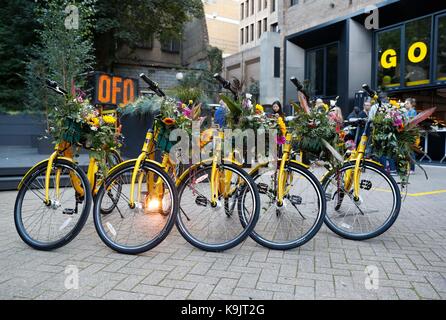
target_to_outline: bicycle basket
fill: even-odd
[[[158,131],[156,137],[156,142],[157,148],[164,152],[170,152],[171,148],[177,143],[169,140],[170,134],[176,127],[175,125],[168,126],[161,121],[157,121],[157,129]]]

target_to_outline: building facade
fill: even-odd
[[[282,10],[283,1],[277,0],[245,0],[238,1],[240,22],[238,38],[239,44],[239,52],[224,59],[224,71],[223,73],[226,78],[238,78],[244,85],[245,89],[250,91],[259,90],[260,96],[258,97],[260,101],[265,104],[270,104],[274,101],[280,98],[279,94],[281,85],[280,78],[280,51],[281,43],[279,18]],[[262,62],[262,57],[266,57]]]
[[[431,0],[424,1],[404,0],[281,0],[276,3],[277,11],[276,15],[278,26],[272,40],[268,36],[272,32],[267,32],[252,44],[246,43],[240,46],[241,52],[224,60],[225,74],[229,77],[246,78],[259,76],[261,103],[268,104],[276,97],[287,104],[296,98],[296,92],[289,79],[292,75],[306,82],[310,95],[315,98],[331,99],[339,95],[339,104],[345,114],[349,113],[355,105],[355,97],[362,84],[367,83],[374,88],[386,91],[389,96],[399,99],[413,97],[418,100],[417,108],[421,110],[433,106],[437,107],[436,118],[446,121],[446,2]],[[246,31],[247,24],[252,25],[251,19],[245,23],[241,19],[241,27]],[[253,61],[257,62],[258,67],[251,67]],[[245,14],[247,1],[243,1]],[[239,36],[242,44],[242,31]]]
[[[239,51],[238,32],[240,24],[239,13],[239,0],[203,0],[205,16],[209,41],[209,45],[219,48],[223,53],[223,58],[236,53]]]

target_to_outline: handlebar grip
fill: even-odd
[[[65,89],[61,88],[59,84],[55,81],[48,79],[46,79],[46,85],[51,89],[57,93],[61,95],[67,95],[68,93]]]
[[[230,87],[230,82],[222,77],[220,74],[216,73],[215,75],[214,73],[214,78],[223,85],[223,88],[224,86],[227,90],[227,88]]]
[[[155,82],[148,77],[143,73],[141,73],[140,76],[141,79],[148,84],[151,90],[155,92],[158,96],[163,97],[165,96],[165,94],[159,87],[158,83]]]
[[[234,96],[235,97],[239,96],[238,95],[236,91],[231,85],[231,83],[227,80],[223,78],[220,74],[216,73],[215,75],[214,73],[214,80],[215,78],[218,82],[222,84],[223,88],[224,88],[230,91]]]
[[[300,92],[303,88],[303,86],[296,77],[295,78],[294,76],[290,78],[290,80],[296,87]]]
[[[371,98],[375,98],[377,95],[377,93],[375,91],[371,90],[368,84],[363,84],[362,87],[364,91],[366,91]]]

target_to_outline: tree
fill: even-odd
[[[178,39],[181,35],[182,29],[185,23],[194,17],[199,18],[203,17],[203,6],[201,0],[97,0],[96,9],[95,49],[98,60],[98,68],[108,72],[115,61],[116,52],[124,43],[134,49],[139,42],[150,41],[154,36],[161,40],[165,40],[174,38]]]
[[[36,40],[36,34],[33,30],[38,26],[34,18],[35,1],[31,0],[3,0],[0,9],[0,106],[0,110],[15,111],[22,110],[25,102],[24,83],[27,50]]]
[[[33,47],[27,69],[26,79],[28,98],[27,102],[31,108],[38,110],[46,110],[57,106],[58,99],[45,88],[44,80],[49,78],[61,84],[68,92],[72,91],[74,82],[78,85],[82,84],[82,74],[93,67],[94,61],[91,29],[93,24],[91,17],[94,13],[94,0],[84,0],[75,2],[67,0],[52,0],[43,2],[37,6],[35,12],[40,28],[38,32],[38,44]],[[75,8],[69,7],[75,4]]]

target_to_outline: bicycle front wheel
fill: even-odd
[[[64,246],[74,239],[79,233],[87,220],[92,201],[91,190],[85,173],[77,166],[71,162],[63,159],[56,159],[51,169],[49,183],[49,201],[45,202],[45,185],[48,161],[41,163],[30,172],[23,182],[17,196],[14,211],[14,217],[16,229],[22,240],[35,249],[49,251]]]
[[[130,198],[132,175],[137,161],[130,161],[111,174],[105,181],[99,190],[96,196],[93,209],[95,227],[102,241],[113,250],[126,254],[138,254],[149,250],[155,247],[165,239],[173,227],[178,210],[178,196],[174,183],[161,167],[145,161],[138,170],[133,190],[135,205],[130,207]],[[102,214],[102,209],[105,201],[113,203],[113,210],[107,215]],[[120,189],[118,199],[112,196],[118,193]]]
[[[259,191],[261,203],[261,210],[259,220],[254,230],[251,235],[251,238],[261,245],[270,249],[277,250],[288,250],[302,246],[313,238],[320,229],[323,223],[326,209],[326,203],[323,190],[319,181],[312,173],[302,166],[296,163],[289,162],[285,164],[286,181],[284,186],[285,192],[282,206],[278,206],[277,190],[278,188],[278,172],[279,162],[277,167],[269,167],[266,164],[252,175]],[[242,218],[244,216],[243,203],[240,209]]]
[[[382,234],[390,228],[396,220],[399,214],[401,206],[401,195],[397,184],[393,178],[389,175],[379,166],[370,162],[365,162],[361,170],[359,199],[354,200],[353,191],[353,173],[355,166],[354,162],[346,163],[342,168],[331,170],[323,180],[322,184],[326,192],[327,204],[327,213],[325,219],[326,225],[335,233],[347,239],[354,240],[364,240],[373,238]]]
[[[232,164],[221,164],[218,169],[219,181],[219,196],[216,206],[211,204],[211,193],[212,165],[204,165],[194,169],[189,169],[189,173],[179,185],[179,191],[180,211],[178,215],[176,224],[179,231],[186,240],[196,247],[206,251],[217,252],[227,250],[236,246],[246,239],[254,228],[259,216],[260,206],[258,191],[251,177],[243,170]],[[237,208],[240,201],[244,202],[246,221],[245,225],[241,223]]]

